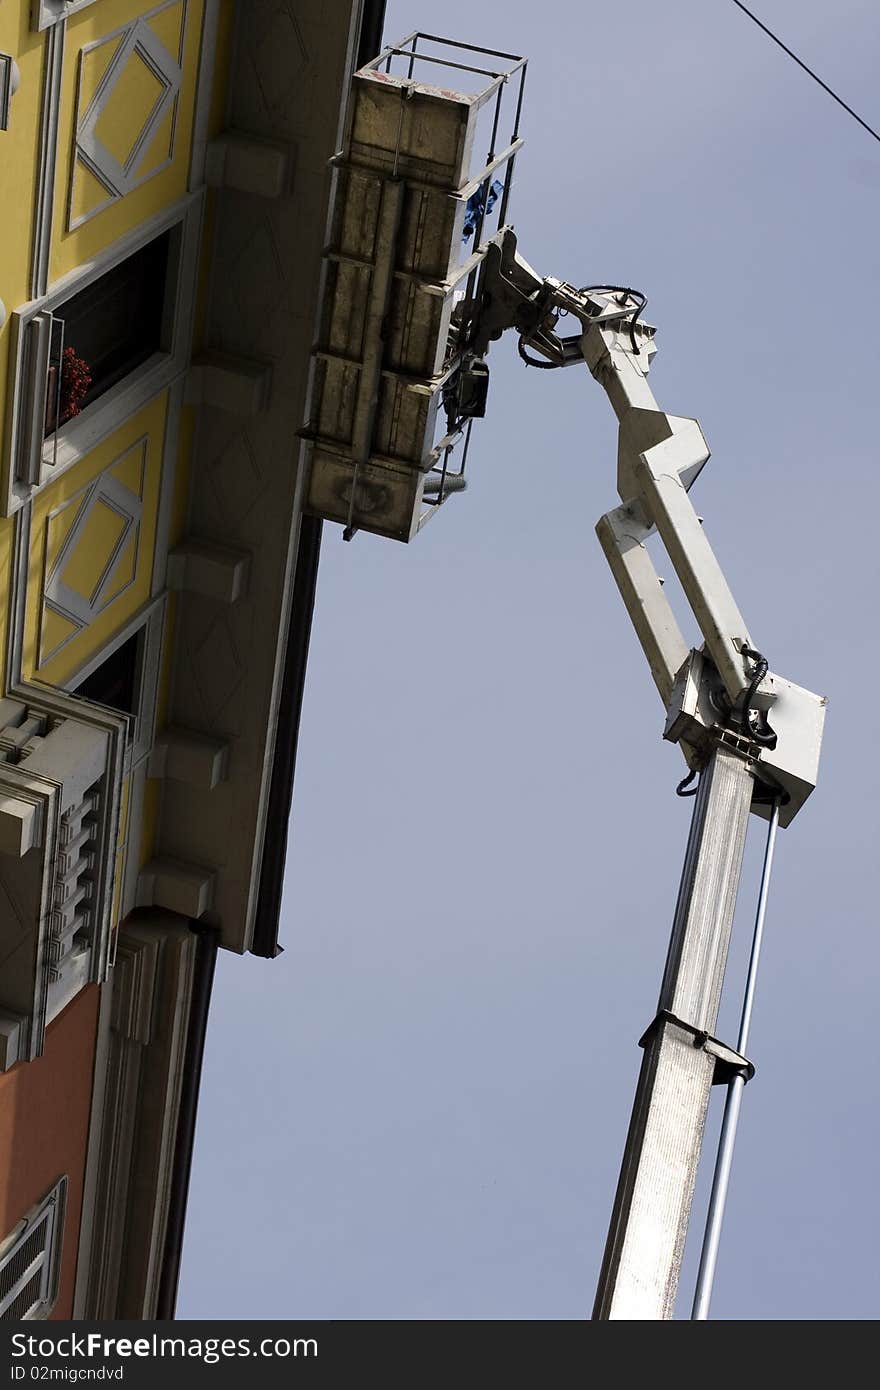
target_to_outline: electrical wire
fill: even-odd
[[[629,331],[631,344],[634,355],[640,355],[640,350],[637,344],[635,336],[635,331],[639,318],[643,311],[647,302],[647,298],[643,295],[641,304],[629,320]],[[633,293],[629,290],[628,293]]]
[[[876,140],[880,143],[880,134],[865,121],[775,34],[754,14],[739,0],[732,1],[744,13],[799,66],[861,126]]]
[[[753,701],[759,686],[769,670],[769,663],[762,653],[744,644],[741,650],[744,656],[756,664],[749,684],[743,696],[737,718],[744,733],[755,742],[773,749],[777,744],[777,736],[769,724],[765,711],[757,711],[757,726],[752,726],[750,717]]]
[[[747,646],[742,646],[742,654],[755,663],[755,668],[749,685],[742,699],[742,706],[743,716],[747,717],[759,685],[766,675],[769,669],[769,662],[759,651]]]
[[[602,285],[583,286],[579,290],[580,294],[600,293],[607,294],[612,293],[622,295],[626,298],[633,298],[639,301],[638,306],[629,319],[628,323],[631,345],[634,355],[640,355],[640,350],[635,339],[635,327],[648,302],[647,296],[643,293],[629,287]]]

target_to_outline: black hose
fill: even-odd
[[[689,797],[696,796],[699,788],[699,784],[687,791],[687,789],[697,776],[697,770],[691,770],[679,783],[676,787],[676,795],[680,797]]]
[[[535,358],[529,355],[525,349],[525,337],[521,336],[518,341],[518,353],[520,357],[528,366],[535,367],[542,369],[557,369],[561,364],[546,360]]]
[[[648,302],[647,296],[641,292],[628,287],[595,285],[583,287],[578,292],[582,294],[595,293],[613,293],[620,294],[628,298],[637,298],[640,303],[629,319],[628,323],[631,345],[634,355],[640,355],[640,350],[636,342],[635,331],[636,325]]]
[[[769,664],[766,658],[758,651],[748,646],[742,646],[742,655],[756,663],[749,685],[742,698],[741,705],[737,718],[743,732],[756,743],[772,749],[777,745],[777,735],[770,725],[766,713],[762,711],[755,711],[758,721],[756,727],[751,724],[750,715],[757,690],[769,670]]]

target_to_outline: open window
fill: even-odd
[[[187,366],[192,328],[192,312],[201,202],[190,197],[173,215],[167,214],[113,247],[98,261],[63,279],[45,297],[13,312],[14,346],[13,402],[4,512],[9,516],[41,486],[60,475],[160,391]]]
[[[138,713],[141,663],[144,640],[144,633],[142,629],[129,637],[106,657],[76,687],[75,694],[134,717]]]
[[[68,691],[78,697],[129,716],[129,729],[126,752],[126,767],[134,766],[152,748],[155,726],[157,690],[164,624],[165,602],[160,598],[151,602],[147,610],[142,610],[115,638],[80,669],[67,685]]]
[[[166,231],[52,310],[44,436],[49,437],[155,354],[169,347],[163,329],[170,253],[171,231]]]

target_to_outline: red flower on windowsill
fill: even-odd
[[[72,346],[68,346],[63,349],[61,364],[61,377],[58,412],[59,424],[63,424],[80,413],[86,396],[92,384],[92,379],[89,366],[76,352]]]
[[[56,362],[50,364],[48,371],[45,429],[46,436],[81,412],[84,401],[92,382],[89,365],[70,346],[63,350],[60,365]]]

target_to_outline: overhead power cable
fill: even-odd
[[[875,130],[864,120],[805,63],[754,14],[739,0],[733,0],[734,4],[750,18],[757,26],[812,78],[861,126],[876,140],[880,143],[880,134]]]

